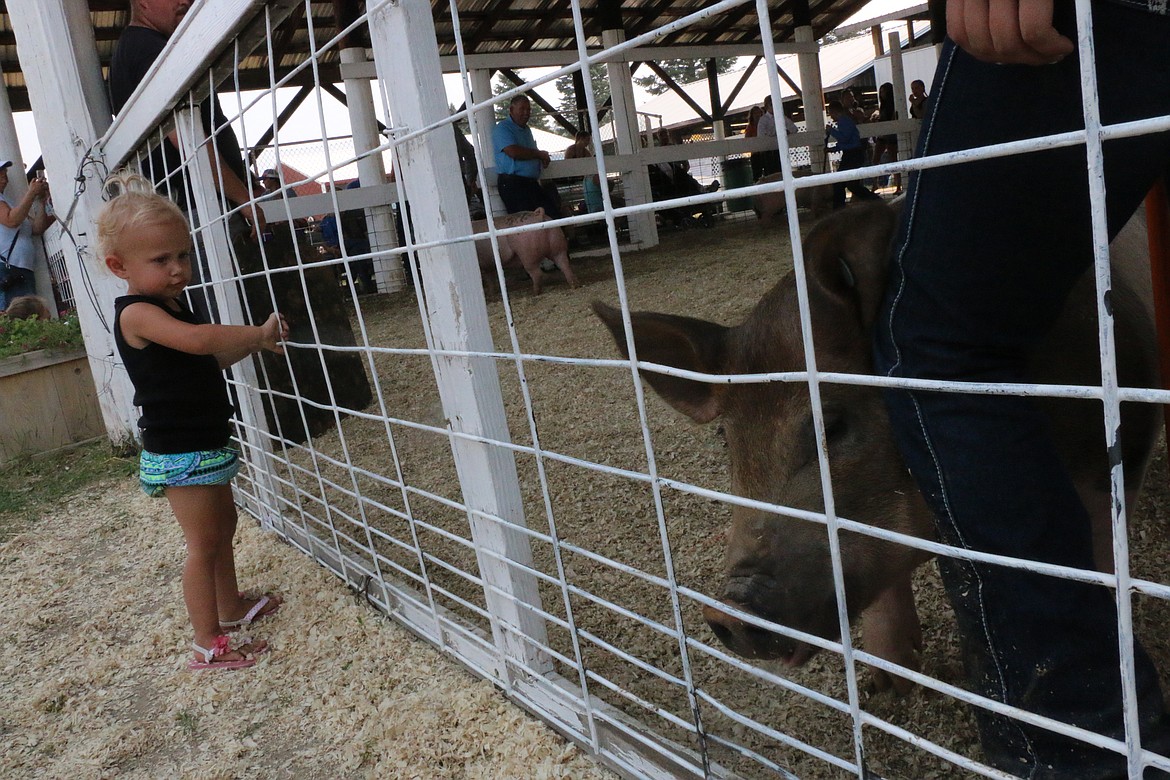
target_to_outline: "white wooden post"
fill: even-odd
[[[116,354],[112,333],[113,299],[126,291],[122,282],[106,271],[96,254],[96,232],[92,223],[101,206],[101,181],[94,178],[97,169],[86,156],[110,124],[110,111],[98,59],[89,8],[85,0],[9,0],[7,8],[13,27],[49,179],[57,183],[53,199],[58,218],[66,222],[76,242],[87,251],[77,253],[66,240],[65,262],[75,289],[78,314],[103,418],[109,437],[116,448],[129,448],[137,438],[132,386]],[[79,173],[87,177],[85,190],[76,197],[71,187]],[[82,285],[88,285],[90,294],[83,293]]]
[[[496,647],[511,663],[501,663],[498,676],[510,685],[514,682],[512,663],[541,674],[551,667],[544,655],[517,634],[524,634],[540,647],[547,644],[544,619],[514,602],[540,605],[537,583],[533,577],[485,552],[531,567],[531,551],[527,536],[489,518],[496,517],[519,526],[525,521],[513,453],[501,447],[453,436],[450,441],[479,561]],[[395,126],[415,130],[449,116],[429,0],[402,0],[382,6],[370,15],[369,28],[379,82],[386,92]],[[425,249],[418,253],[427,317],[431,325],[436,350],[489,352],[493,350],[479,270],[472,243],[464,242]],[[413,226],[422,243],[471,234],[471,226],[463,190],[457,152],[450,128],[445,127],[406,142],[399,148],[399,186],[404,186],[411,203]],[[470,434],[488,441],[510,441],[495,363],[489,358],[438,355],[432,359],[444,411],[453,432]]]
[[[474,140],[483,168],[490,170],[495,170],[494,147],[491,133],[496,123],[494,109],[491,105],[474,112],[478,134]],[[472,100],[477,104],[492,97],[491,79],[491,71],[487,69],[470,70]],[[486,189],[487,197],[484,208],[494,214],[503,214],[506,210],[494,181],[489,181]]]
[[[381,145],[371,85],[366,78],[345,78],[346,100],[356,155],[367,154],[357,162],[361,185],[366,188],[386,184],[386,172],[381,153],[365,154]],[[397,237],[390,204],[366,208],[365,216],[371,249],[376,253],[397,248]],[[383,292],[396,292],[405,286],[404,270],[400,255],[395,254],[388,257],[379,256],[374,261],[376,287]],[[366,61],[365,48],[349,47],[340,51],[342,64]]]
[[[893,85],[895,106],[899,118],[905,119],[909,118],[908,110],[907,85],[905,79],[905,72],[899,33],[895,31],[888,34],[892,75],[891,80]],[[898,159],[908,159],[913,155],[914,149],[912,144],[917,140],[908,132],[900,132],[898,136]]]
[[[814,173],[824,172],[827,168],[823,140],[826,126],[824,108],[823,89],[819,59],[819,53],[806,53],[802,52],[797,55],[800,75],[807,132],[812,133],[813,139],[809,146],[811,168]],[[795,29],[795,41],[799,43],[815,43],[816,39],[812,26],[800,26]]]
[[[615,143],[618,155],[637,155],[641,148],[630,68],[626,61],[612,61],[607,63],[607,75],[610,86],[614,126]],[[623,172],[622,179],[626,205],[649,204],[652,200],[648,171],[645,165],[637,165],[633,171]],[[651,211],[628,216],[630,242],[641,248],[656,246],[659,242],[655,216]],[[625,31],[618,29],[602,30],[602,46],[607,49],[620,44],[626,40]]]
[[[204,282],[209,283],[222,324],[247,324],[232,256],[231,242],[205,144],[206,138],[199,110],[184,108],[175,112],[176,130],[183,159],[189,162],[184,177],[189,183],[198,224],[202,226],[199,244],[207,259],[208,277]],[[243,384],[236,391],[248,446],[248,460],[254,463],[257,481],[263,485],[267,496],[265,501],[249,505],[265,525],[271,526],[281,521],[274,508],[280,506],[280,485],[271,476],[279,471],[279,465],[272,455],[271,443],[262,401],[254,390],[259,384],[254,362],[248,357],[232,366],[231,372]]]

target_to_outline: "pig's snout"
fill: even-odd
[[[703,617],[719,640],[731,650],[746,657],[771,657],[761,651],[775,638],[773,634],[743,621],[739,618],[710,605],[705,605],[702,611]],[[742,610],[743,606],[734,602],[724,601],[729,605]]]
[[[704,618],[720,642],[739,655],[749,658],[777,659],[790,666],[800,666],[812,656],[814,648],[804,643],[757,626],[712,606],[704,605],[702,612]],[[726,599],[722,602],[739,610],[748,611],[742,604]]]

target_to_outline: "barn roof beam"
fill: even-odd
[[[712,121],[721,121],[724,117],[724,113],[720,96],[716,58],[707,58],[706,67],[706,74],[708,83],[710,104],[712,107]]]
[[[304,5],[298,5],[276,31],[273,42],[272,48],[278,65],[283,56],[283,52],[294,51],[293,41],[304,18]],[[263,60],[267,60],[267,52],[264,52]]]
[[[271,142],[275,135],[296,110],[301,106],[304,101],[313,91],[313,86],[304,84],[279,114],[274,123],[252,146],[251,151],[256,154]]]
[[[631,63],[634,68],[641,62],[677,59],[705,59],[711,57],[760,56],[760,46],[753,44],[720,44],[716,45],[662,47],[641,47],[626,50],[611,59]],[[485,69],[544,67],[559,67],[576,63],[578,59],[577,51],[565,49],[533,52],[505,52],[488,54],[466,55],[468,70]],[[372,62],[341,64],[340,73],[343,78],[376,78],[376,73]],[[814,54],[820,52],[817,43],[786,42],[775,44],[776,55],[793,54]],[[439,59],[444,73],[459,73],[459,62],[456,56],[444,56]],[[589,54],[594,55],[600,52],[594,48]],[[609,62],[610,58],[603,58],[600,62]]]
[[[660,0],[646,9],[644,13],[638,14],[636,19],[631,22],[627,31],[629,37],[635,37],[646,32],[659,22],[660,15],[671,5],[671,0]]]
[[[756,68],[763,60],[763,56],[756,56],[746,68],[729,95],[726,101],[721,107],[721,112],[725,115],[727,111],[746,84],[749,78]]]
[[[539,23],[535,25],[533,30],[521,40],[520,45],[521,49],[529,49],[545,37],[550,29],[559,22],[562,14],[568,10],[571,16],[571,5],[570,0],[557,0],[546,9],[542,9]]]
[[[776,69],[778,75],[789,87],[793,89],[796,95],[803,98],[803,92],[801,88],[784,70],[778,63]]]
[[[747,17],[756,18],[755,5],[751,3],[746,3],[727,12],[724,16],[723,20],[726,26],[722,31],[718,29],[709,31],[701,36],[700,42],[704,44],[714,44],[718,43],[727,30],[735,29]]]
[[[502,6],[506,6],[506,0],[497,0],[481,12],[460,11],[458,15],[463,38],[465,51],[474,51],[484,40],[488,39],[497,21],[503,21],[506,17]]]
[[[667,86],[695,111],[697,115],[705,121],[713,121],[710,113],[699,105],[657,62],[648,62],[647,65]]]

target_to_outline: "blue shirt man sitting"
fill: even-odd
[[[558,200],[543,188],[539,182],[541,171],[551,163],[549,153],[538,149],[531,130],[527,125],[532,111],[530,100],[522,95],[516,95],[509,104],[509,116],[494,127],[492,136],[498,191],[509,214],[543,208],[547,216],[554,219],[561,216]]]

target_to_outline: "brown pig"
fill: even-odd
[[[800,188],[796,190],[796,201],[798,208],[809,210],[815,219],[827,214],[832,210],[833,202],[832,184]],[[785,193],[781,190],[752,196],[753,209],[762,225],[768,226],[778,217],[783,216],[786,212]],[[760,178],[755,184],[767,184],[782,180],[782,173],[773,173]],[[804,169],[793,171],[796,178],[812,175],[810,170]]]
[[[537,295],[541,294],[544,273],[541,269],[541,261],[546,258],[552,260],[570,285],[575,288],[578,284],[569,263],[568,246],[564,233],[560,227],[551,227],[541,230],[498,236],[500,259],[504,268],[520,266],[532,277],[533,293]],[[530,212],[520,212],[496,218],[495,223],[497,229],[514,227],[546,221],[546,216],[542,207]],[[486,272],[490,269],[494,275],[495,262],[490,239],[476,240],[476,250],[480,268]],[[477,220],[471,224],[475,233],[487,232],[487,220]]]
[[[808,388],[805,382],[706,383],[645,371],[642,378],[668,403],[701,424],[721,419],[730,459],[731,491],[739,496],[814,512],[825,511]],[[897,214],[878,202],[837,211],[811,228],[804,243],[814,344],[819,372],[872,373],[871,335],[886,279]],[[747,507],[733,506],[726,554],[722,602],[779,624],[825,638],[840,637],[827,529],[821,524]],[[821,383],[822,403],[835,509],[839,517],[922,538],[934,537],[934,523],[895,447],[880,391],[856,385]],[[731,327],[684,317],[644,312],[631,314],[638,359],[709,374],[745,374],[805,370],[794,275],[790,272],[766,294],[742,324]],[[929,557],[915,548],[843,531],[839,537],[848,618],[860,619],[866,651],[910,669],[918,669],[922,637],[911,589],[911,573]],[[1158,378],[1144,228],[1135,219],[1113,244],[1113,292],[1121,386],[1154,387]],[[1094,518],[1099,565],[1109,545],[1109,480],[1100,405],[1085,401],[1046,399],[1043,403],[1069,470]],[[1094,291],[1088,274],[1032,367],[1038,383],[1100,384]],[[810,645],[752,625],[717,608],[704,607],[704,616],[720,640],[738,654],[800,665],[816,651]],[[1127,489],[1137,490],[1157,433],[1157,409],[1148,404],[1122,405],[1122,443]],[[595,301],[593,307],[626,354],[626,339],[619,310]],[[876,689],[910,690],[909,681],[873,670]]]

